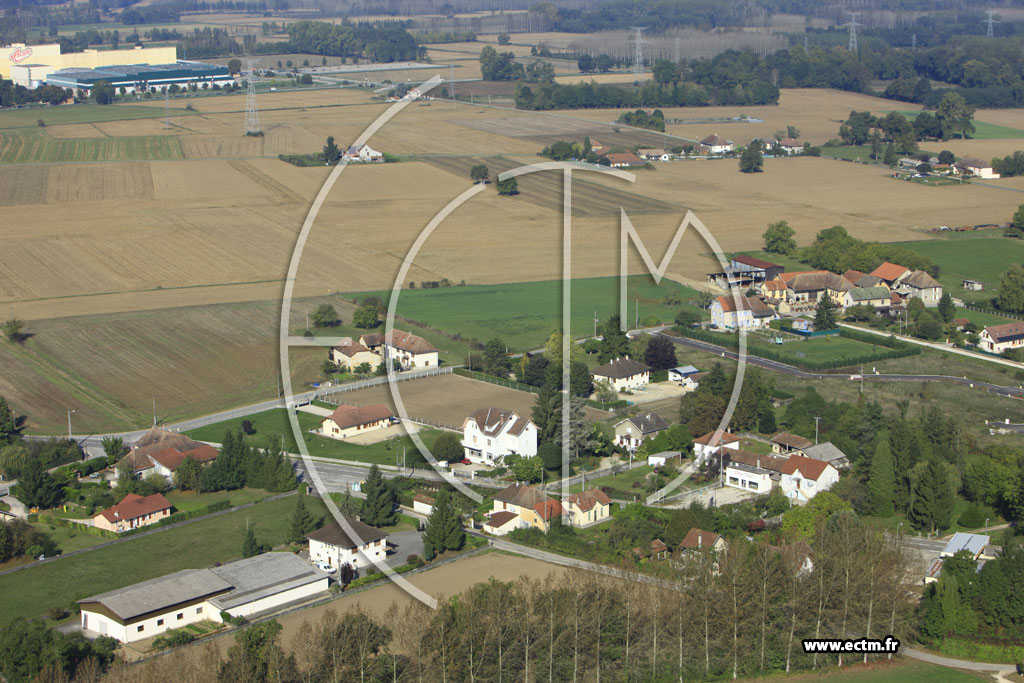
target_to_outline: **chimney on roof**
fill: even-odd
[[[115,510],[114,514],[115,518],[119,518],[119,511]]]

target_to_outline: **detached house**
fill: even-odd
[[[1000,354],[1008,350],[1024,346],[1024,322],[1013,322],[1004,324],[985,327],[980,334],[979,348],[992,353]]]
[[[174,473],[184,460],[190,457],[201,465],[211,462],[218,456],[218,450],[207,444],[192,440],[182,434],[157,428],[152,428],[138,440],[125,459],[132,464],[135,473],[140,479],[157,473],[170,483]]]
[[[726,453],[729,459],[724,469],[725,485],[752,491],[762,494],[770,492],[774,482],[779,482],[781,478],[781,471],[787,459],[781,456],[761,455],[739,450]]]
[[[519,416],[513,411],[491,407],[479,409],[466,418],[463,425],[463,439],[462,444],[465,450],[465,457],[477,464],[491,464],[507,455],[516,454],[530,458],[537,454],[537,427],[530,419]]]
[[[725,139],[717,134],[712,134],[701,140],[702,150],[709,154],[717,155],[718,154],[724,154],[733,151],[734,147],[733,141]]]
[[[494,529],[504,529],[505,533],[515,528],[525,528],[532,527],[547,532],[553,519],[561,519],[566,513],[561,504],[537,489],[526,485],[513,485],[495,494],[493,498],[493,509],[485,528],[489,525]],[[512,513],[513,517],[502,513]]]
[[[590,489],[569,496],[564,503],[571,524],[580,527],[595,523],[608,518],[610,514],[611,500],[601,489]]]
[[[383,161],[383,153],[373,149],[365,143],[360,145],[353,145],[348,148],[343,156],[349,161],[370,162],[379,162]]]
[[[781,490],[787,497],[797,503],[804,503],[812,498],[819,492],[827,490],[833,486],[839,479],[839,471],[827,462],[822,461],[795,454],[790,456],[781,471]]]
[[[322,421],[320,431],[322,435],[337,439],[343,439],[370,431],[389,427],[394,417],[390,408],[383,404],[374,404],[363,407],[359,407],[351,405],[341,405]]]
[[[597,367],[592,372],[594,382],[601,381],[607,381],[615,391],[619,392],[641,388],[649,383],[650,373],[651,368],[643,363],[624,357]]]
[[[307,535],[309,542],[309,560],[315,564],[326,562],[330,567],[340,568],[346,563],[357,569],[385,559],[387,550],[386,534],[378,529],[367,525],[353,518],[344,517],[354,534],[350,534],[339,522],[333,521]]]
[[[991,164],[975,157],[966,157],[953,164],[953,169],[957,174],[964,175],[973,175],[983,179],[996,179],[1001,178],[999,174],[995,172]]]
[[[718,440],[714,441],[715,432],[710,432],[694,440],[693,444],[694,452],[694,464],[699,467],[710,458],[719,454],[721,448],[733,451],[739,451],[739,438],[727,432],[723,432]]]
[[[386,335],[383,341],[384,357],[390,361],[397,360],[403,369],[435,367],[439,365],[439,351],[425,339],[414,334],[395,329]]]
[[[669,153],[666,150],[658,148],[642,148],[637,150],[637,155],[646,160],[653,161],[669,161],[671,157]]]
[[[804,151],[803,143],[799,140],[794,138],[786,137],[779,141],[779,148],[788,155],[800,154]]]
[[[634,454],[645,439],[653,439],[661,431],[666,429],[670,426],[661,416],[654,412],[650,412],[628,418],[616,424],[614,428],[615,432],[615,444],[622,446]]]
[[[609,161],[609,165],[614,168],[618,168],[638,166],[643,166],[645,162],[635,154],[631,152],[626,152],[622,153],[610,153],[604,156]]]
[[[725,550],[726,544],[724,537],[717,533],[705,531],[693,526],[680,544],[679,549],[681,553],[700,551],[710,551],[721,552]]]
[[[353,370],[363,363],[368,363],[373,370],[383,361],[380,355],[370,350],[366,345],[349,340],[332,348],[330,354],[330,360],[337,365]]]
[[[745,329],[759,329],[767,327],[770,321],[775,318],[775,312],[766,304],[757,298],[738,295],[739,301],[738,308],[735,299],[731,294],[715,298],[710,308],[712,324],[719,328],[728,330]]]
[[[153,524],[171,515],[172,506],[162,494],[157,493],[149,496],[143,497],[136,494],[127,494],[118,504],[104,510],[93,518],[93,526],[110,531],[121,532]]]

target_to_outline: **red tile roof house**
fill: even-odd
[[[136,494],[128,494],[117,504],[104,510],[93,518],[93,525],[97,528],[120,533],[132,529],[154,524],[164,518],[169,517],[173,506],[162,494],[157,493],[149,496],[143,497]]]
[[[349,405],[341,405],[329,416],[322,421],[320,431],[325,436],[337,439],[343,439],[374,430],[384,429],[390,425],[394,416],[390,408],[383,404],[373,404],[368,406],[360,407]]]
[[[635,154],[631,152],[623,153],[612,153],[605,155],[609,162],[611,167],[616,168],[638,166],[643,166],[645,162]]]
[[[571,495],[565,500],[564,507],[567,511],[571,523],[575,526],[586,526],[609,518],[610,514],[611,499],[600,489],[589,489]]]
[[[694,466],[699,467],[711,457],[718,455],[720,447],[734,451],[739,450],[740,443],[739,438],[727,432],[722,432],[718,440],[714,441],[715,432],[708,432],[708,433],[694,440]]]
[[[384,357],[389,362],[398,361],[402,369],[417,368],[439,367],[439,350],[423,338],[414,334],[395,329],[386,334],[383,341]]]
[[[125,459],[132,464],[136,475],[143,478],[155,473],[163,476],[166,480],[171,481],[176,470],[188,456],[202,465],[210,462],[218,457],[218,450],[208,444],[192,440],[182,434],[154,427],[140,438]],[[115,482],[117,478],[115,469]]]
[[[818,493],[829,489],[839,480],[839,471],[827,462],[822,461],[795,454],[790,456],[783,468],[780,486],[783,493],[791,500],[796,503],[805,503]]]
[[[890,288],[894,286],[904,278],[911,274],[911,270],[903,266],[887,262],[883,262],[870,274],[884,281]]]
[[[551,521],[556,518],[564,518],[566,513],[561,504],[534,487],[516,484],[494,494],[492,516],[496,513],[511,512],[518,516],[514,527],[534,527],[546,532],[550,527]]]
[[[786,455],[795,452],[797,452],[814,445],[810,440],[795,434],[780,432],[771,439],[772,448],[772,452],[776,454]]]
[[[680,552],[711,550],[718,552],[724,551],[726,544],[725,539],[719,534],[702,530],[693,526],[679,545]]]

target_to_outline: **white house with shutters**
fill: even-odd
[[[466,459],[478,464],[492,464],[507,455],[515,454],[526,457],[536,456],[538,438],[537,427],[529,418],[518,416],[514,411],[493,407],[485,407],[477,410],[465,419],[463,426],[463,444]]]

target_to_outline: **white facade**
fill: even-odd
[[[346,159],[353,161],[370,162],[374,162],[383,161],[383,153],[375,150],[365,143],[359,146],[351,146],[345,154]]]
[[[347,563],[356,569],[369,566],[378,561],[383,561],[386,557],[387,544],[385,539],[379,539],[363,545],[357,548],[346,548],[316,540],[311,538],[309,541],[310,561],[315,564],[325,562],[330,566],[338,568]]]
[[[828,464],[824,464],[824,468],[817,477],[804,471],[802,466],[798,467],[795,472],[789,473],[783,471],[780,484],[782,492],[790,499],[797,503],[803,503],[814,497],[818,493],[829,489],[839,480],[839,473],[837,469]]]
[[[717,456],[720,448],[726,448],[735,451],[739,451],[739,440],[734,437],[724,435],[716,446],[712,446],[705,443],[701,443],[697,440],[694,441],[694,464],[699,467],[701,465],[713,456]]]
[[[148,618],[126,624],[98,611],[82,608],[80,621],[82,628],[93,632],[112,637],[123,643],[128,643],[160,635],[168,630],[207,620],[221,622],[219,611],[206,600],[197,604],[179,607],[171,611],[154,615]]]
[[[515,454],[526,457],[536,456],[538,435],[536,425],[530,420],[520,417],[515,413],[492,408],[477,411],[465,420],[463,427],[463,437],[462,444],[465,450],[465,457],[472,462],[479,464],[492,464],[505,456]]]
[[[725,485],[737,488],[763,493],[771,492],[772,483],[769,471],[741,465],[734,463],[729,463],[725,469]]]

